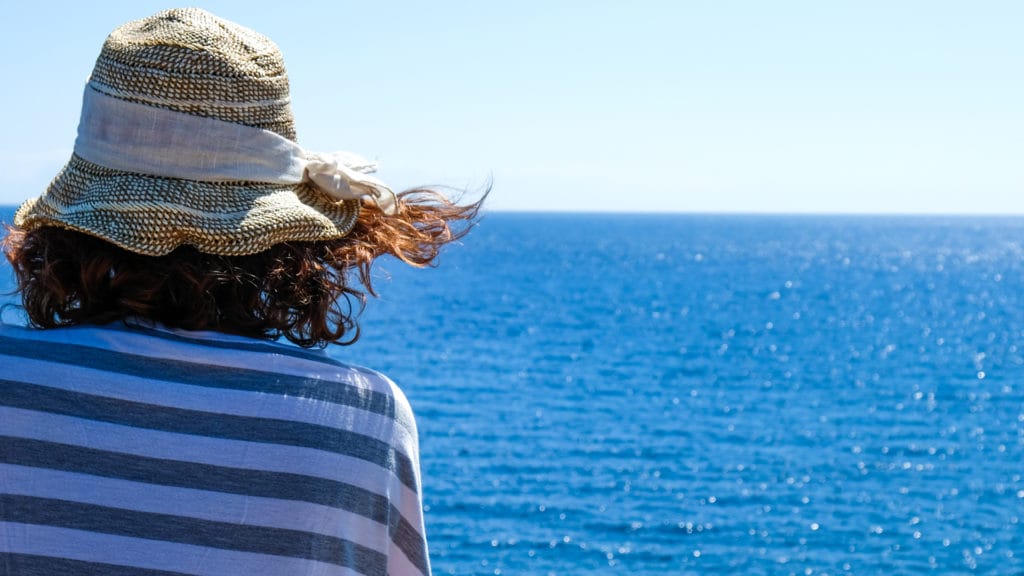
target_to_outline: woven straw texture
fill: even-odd
[[[257,253],[283,242],[324,240],[342,237],[352,229],[361,207],[358,200],[337,202],[308,186],[200,182],[127,173],[95,165],[74,155],[41,197],[25,202],[16,213],[15,225],[27,230],[43,226],[58,226],[97,236],[130,251],[148,255],[165,255],[184,243],[211,254],[238,255]],[[197,8],[168,10],[118,27],[106,40],[91,77],[92,86],[115,98],[269,130],[294,141],[296,137],[284,61],[276,45],[264,36]]]

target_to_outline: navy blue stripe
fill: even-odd
[[[28,524],[54,526],[79,530],[222,549],[306,559],[357,569],[363,574],[385,576],[387,571],[387,556],[381,553],[347,540],[309,532],[212,521],[186,517],[135,511],[68,501],[16,495],[0,495],[0,514],[3,520]]]
[[[0,567],[4,574],[23,576],[52,576],[57,574],[64,575],[87,576],[187,576],[187,573],[148,569],[103,563],[89,562],[53,557],[26,554],[0,553]]]
[[[217,366],[162,358],[154,358],[67,343],[54,344],[46,342],[0,336],[0,353],[8,355],[100,370],[112,373],[197,386],[262,392],[306,398],[353,407],[395,418],[395,399],[389,395],[350,385],[317,378],[310,378],[242,368]]]
[[[403,518],[396,508],[392,507],[392,514],[389,518],[389,536],[392,541],[406,556],[408,560],[424,574],[428,574],[429,570],[425,537]]]
[[[425,542],[420,534],[385,497],[347,483],[297,474],[225,467],[123,454],[64,444],[0,435],[0,462],[13,465],[50,469],[166,486],[285,500],[302,501],[343,510],[389,526],[391,538],[416,566],[426,573]]]
[[[174,408],[103,397],[66,390],[0,379],[0,405],[146,429],[224,439],[302,447],[333,452],[367,461],[393,472],[401,482],[414,491],[418,491],[415,467],[408,456],[396,450],[386,442],[347,430],[302,422],[231,415]]]
[[[298,474],[226,467],[117,453],[71,445],[16,437],[0,436],[0,461],[7,464],[50,469],[166,486],[286,500],[302,501],[344,510],[383,523],[387,520],[389,502],[386,498],[356,486],[332,480]]]

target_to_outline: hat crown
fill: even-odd
[[[194,7],[166,11],[119,26],[106,39],[83,97],[83,111],[73,156],[40,197],[25,201],[14,216],[15,225],[26,231],[52,225],[89,234],[136,253],[162,257],[185,244],[207,254],[232,255],[256,254],[283,242],[310,242],[342,238],[351,231],[362,209],[361,198],[369,194],[381,210],[380,194],[387,186],[351,171],[366,172],[346,163],[309,154],[296,143],[284,61],[276,45],[263,35]]]
[[[106,40],[93,70],[91,81],[95,88],[112,96],[139,103],[270,130],[292,140],[296,140],[294,122],[290,106],[288,80],[283,59],[277,46],[268,38],[254,31],[196,8],[165,10],[147,18],[126,23],[113,31]]]

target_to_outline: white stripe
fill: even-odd
[[[235,551],[169,542],[97,533],[63,528],[15,523],[0,522],[0,552],[46,556],[156,570],[174,571],[204,576],[272,574],[286,574],[290,576],[359,576],[358,571],[331,564],[310,560],[265,554]]]
[[[179,516],[226,523],[294,530],[341,538],[386,554],[390,545],[387,529],[381,524],[367,518],[331,507],[302,502],[163,486],[76,473],[0,463],[0,476],[3,480],[3,493],[69,501],[143,512]]]
[[[367,461],[338,454],[314,449],[221,439],[149,430],[14,408],[0,407],[0,435],[52,442],[138,456],[242,469],[299,474],[346,483],[388,498],[403,512],[403,516],[415,527],[419,526],[418,494],[404,485],[395,474]]]

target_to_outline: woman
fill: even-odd
[[[42,196],[22,205],[4,243],[32,328],[0,327],[0,567],[4,574],[428,574],[430,570],[423,528],[416,426],[402,392],[382,374],[332,361],[321,348],[356,341],[364,290],[371,294],[370,267],[384,253],[416,266],[431,265],[443,245],[463,235],[480,204],[457,205],[428,190],[395,193],[370,175],[373,165],[351,154],[317,155],[297,146],[282,55],[268,38],[198,9],[182,9],[125,24],[108,36],[86,88],[74,155]]]

